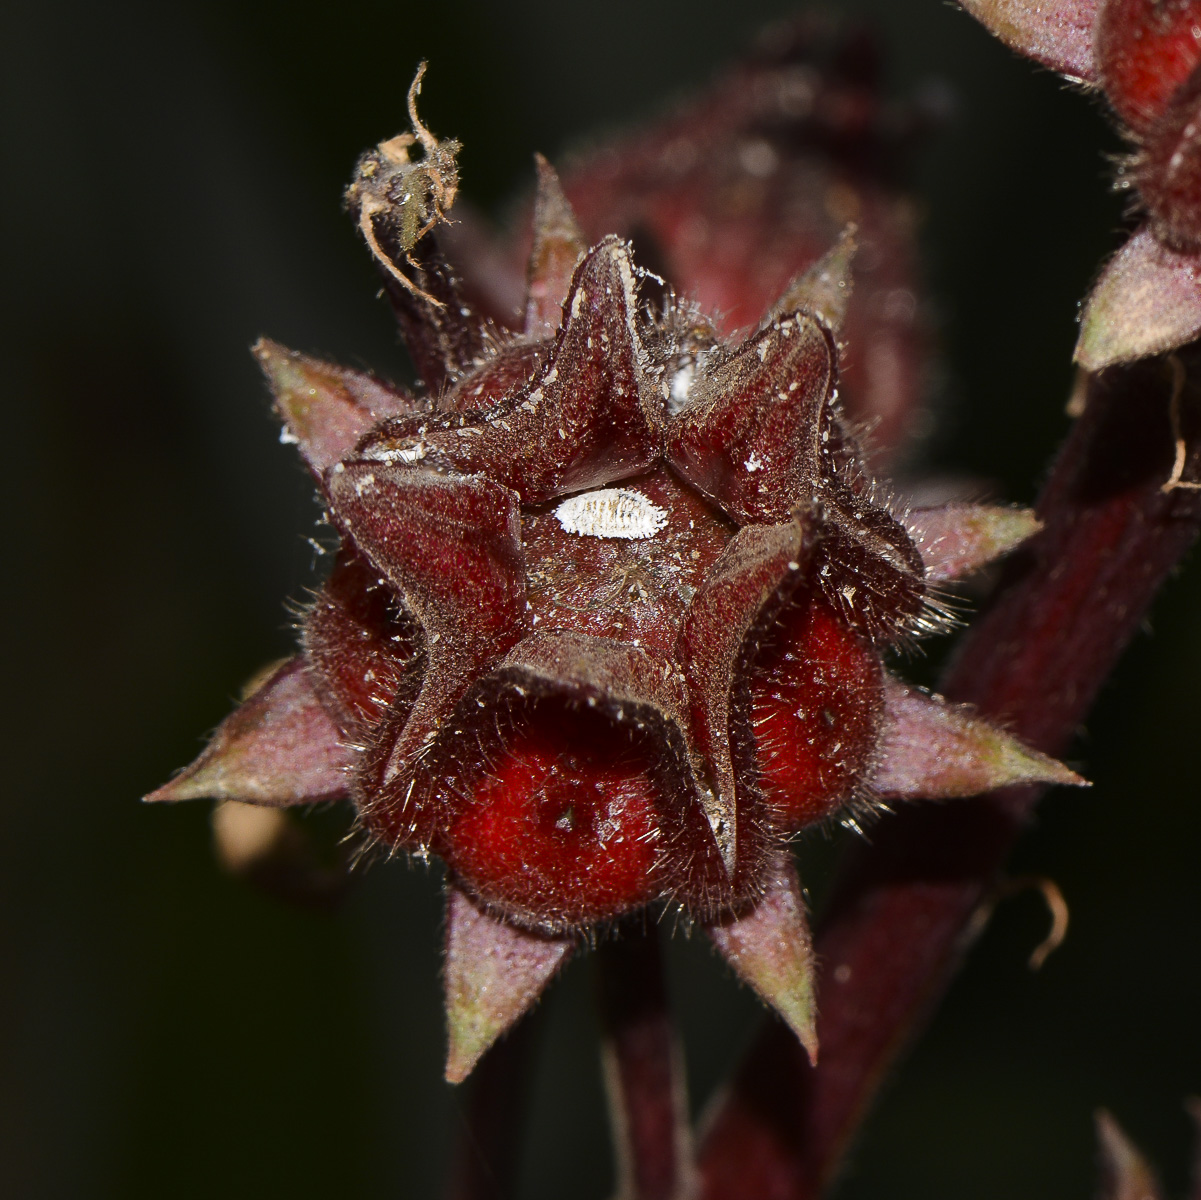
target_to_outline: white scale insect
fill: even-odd
[[[638,539],[651,537],[663,527],[667,520],[667,513],[639,491],[623,488],[608,488],[595,490],[570,497],[562,502],[554,512],[565,532],[601,538]]]

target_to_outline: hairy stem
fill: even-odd
[[[646,929],[632,927],[600,946],[597,958],[599,1004],[603,1033],[602,1056],[616,1151],[619,1200],[683,1200],[696,1192],[682,1060],[667,999],[657,928]]]
[[[969,923],[1041,794],[1038,788],[1017,788],[944,807],[914,805],[884,820],[847,868],[816,943],[821,962],[820,1064],[812,1070],[794,1037],[774,1023],[759,1036],[715,1113],[702,1151],[703,1195],[711,1200],[808,1200],[822,1194],[886,1071],[944,990],[966,947]],[[1172,382],[1162,359],[1108,372],[1090,384],[1087,409],[1069,436],[1037,508],[1046,530],[1012,562],[993,605],[973,625],[943,683],[950,699],[971,702],[1043,751],[1062,754],[1163,580],[1193,543],[1201,521],[1201,501],[1195,491],[1163,489],[1171,471],[1173,444],[1168,408]],[[1188,372],[1181,420],[1190,445],[1197,446],[1200,353],[1182,354]],[[1183,475],[1197,479],[1198,455],[1194,449]]]

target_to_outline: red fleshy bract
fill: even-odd
[[[586,710],[572,711],[547,703],[532,708],[524,725],[508,742],[503,755],[476,783],[470,801],[449,824],[438,848],[478,897],[516,919],[538,924],[552,911],[560,924],[586,924],[616,916],[646,904],[662,890],[659,807],[663,804],[651,775],[657,747],[635,731],[615,727],[605,716]]]
[[[1175,94],[1182,88],[1201,60],[1201,0],[1110,0],[1101,7],[1094,35],[1101,82],[1115,111],[1137,132],[1146,133],[1166,111]]]
[[[344,550],[304,620],[303,639],[315,691],[348,736],[376,725],[390,705],[395,705],[402,690],[409,707],[415,699],[425,664],[420,629],[381,576],[359,557]]]
[[[1160,241],[1175,249],[1196,252],[1201,246],[1201,74],[1196,74],[1175,98],[1167,112],[1147,134],[1134,161],[1133,172],[1141,198],[1150,216],[1153,229]]]
[[[772,625],[750,666],[748,711],[742,755],[751,762],[775,828],[790,833],[828,816],[851,797],[865,777],[875,752],[880,728],[883,672],[878,658],[826,603],[804,591],[789,604]]]

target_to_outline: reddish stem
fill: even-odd
[[[658,930],[630,928],[600,946],[597,958],[599,1003],[603,1035],[604,1073],[610,1106],[618,1170],[618,1196],[623,1200],[680,1200],[694,1193],[694,1173],[682,1061],[665,989]]]
[[[945,988],[966,946],[966,928],[1042,792],[1021,787],[945,807],[914,805],[881,822],[845,874],[817,942],[823,969],[819,1067],[811,1070],[797,1041],[778,1023],[765,1028],[742,1065],[710,1126],[702,1152],[703,1196],[711,1200],[806,1200],[821,1195],[887,1069]],[[1010,566],[995,603],[973,625],[943,683],[948,697],[971,702],[1047,753],[1063,752],[1162,582],[1195,539],[1201,519],[1201,498],[1196,491],[1162,491],[1173,461],[1168,413],[1169,376],[1161,359],[1108,373],[1090,386],[1088,407],[1066,442],[1038,507],[1047,528]],[[1195,369],[1201,354],[1193,350],[1183,412],[1196,446],[1199,392]],[[1197,478],[1198,454],[1192,453],[1184,478]]]

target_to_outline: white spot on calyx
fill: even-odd
[[[566,532],[601,538],[637,539],[651,537],[666,525],[668,515],[641,492],[624,488],[608,488],[595,490],[570,497],[562,502],[555,511],[555,515]]]
[[[673,414],[682,410],[688,403],[696,371],[696,366],[694,360],[686,359],[671,376],[667,398],[669,412]]]

